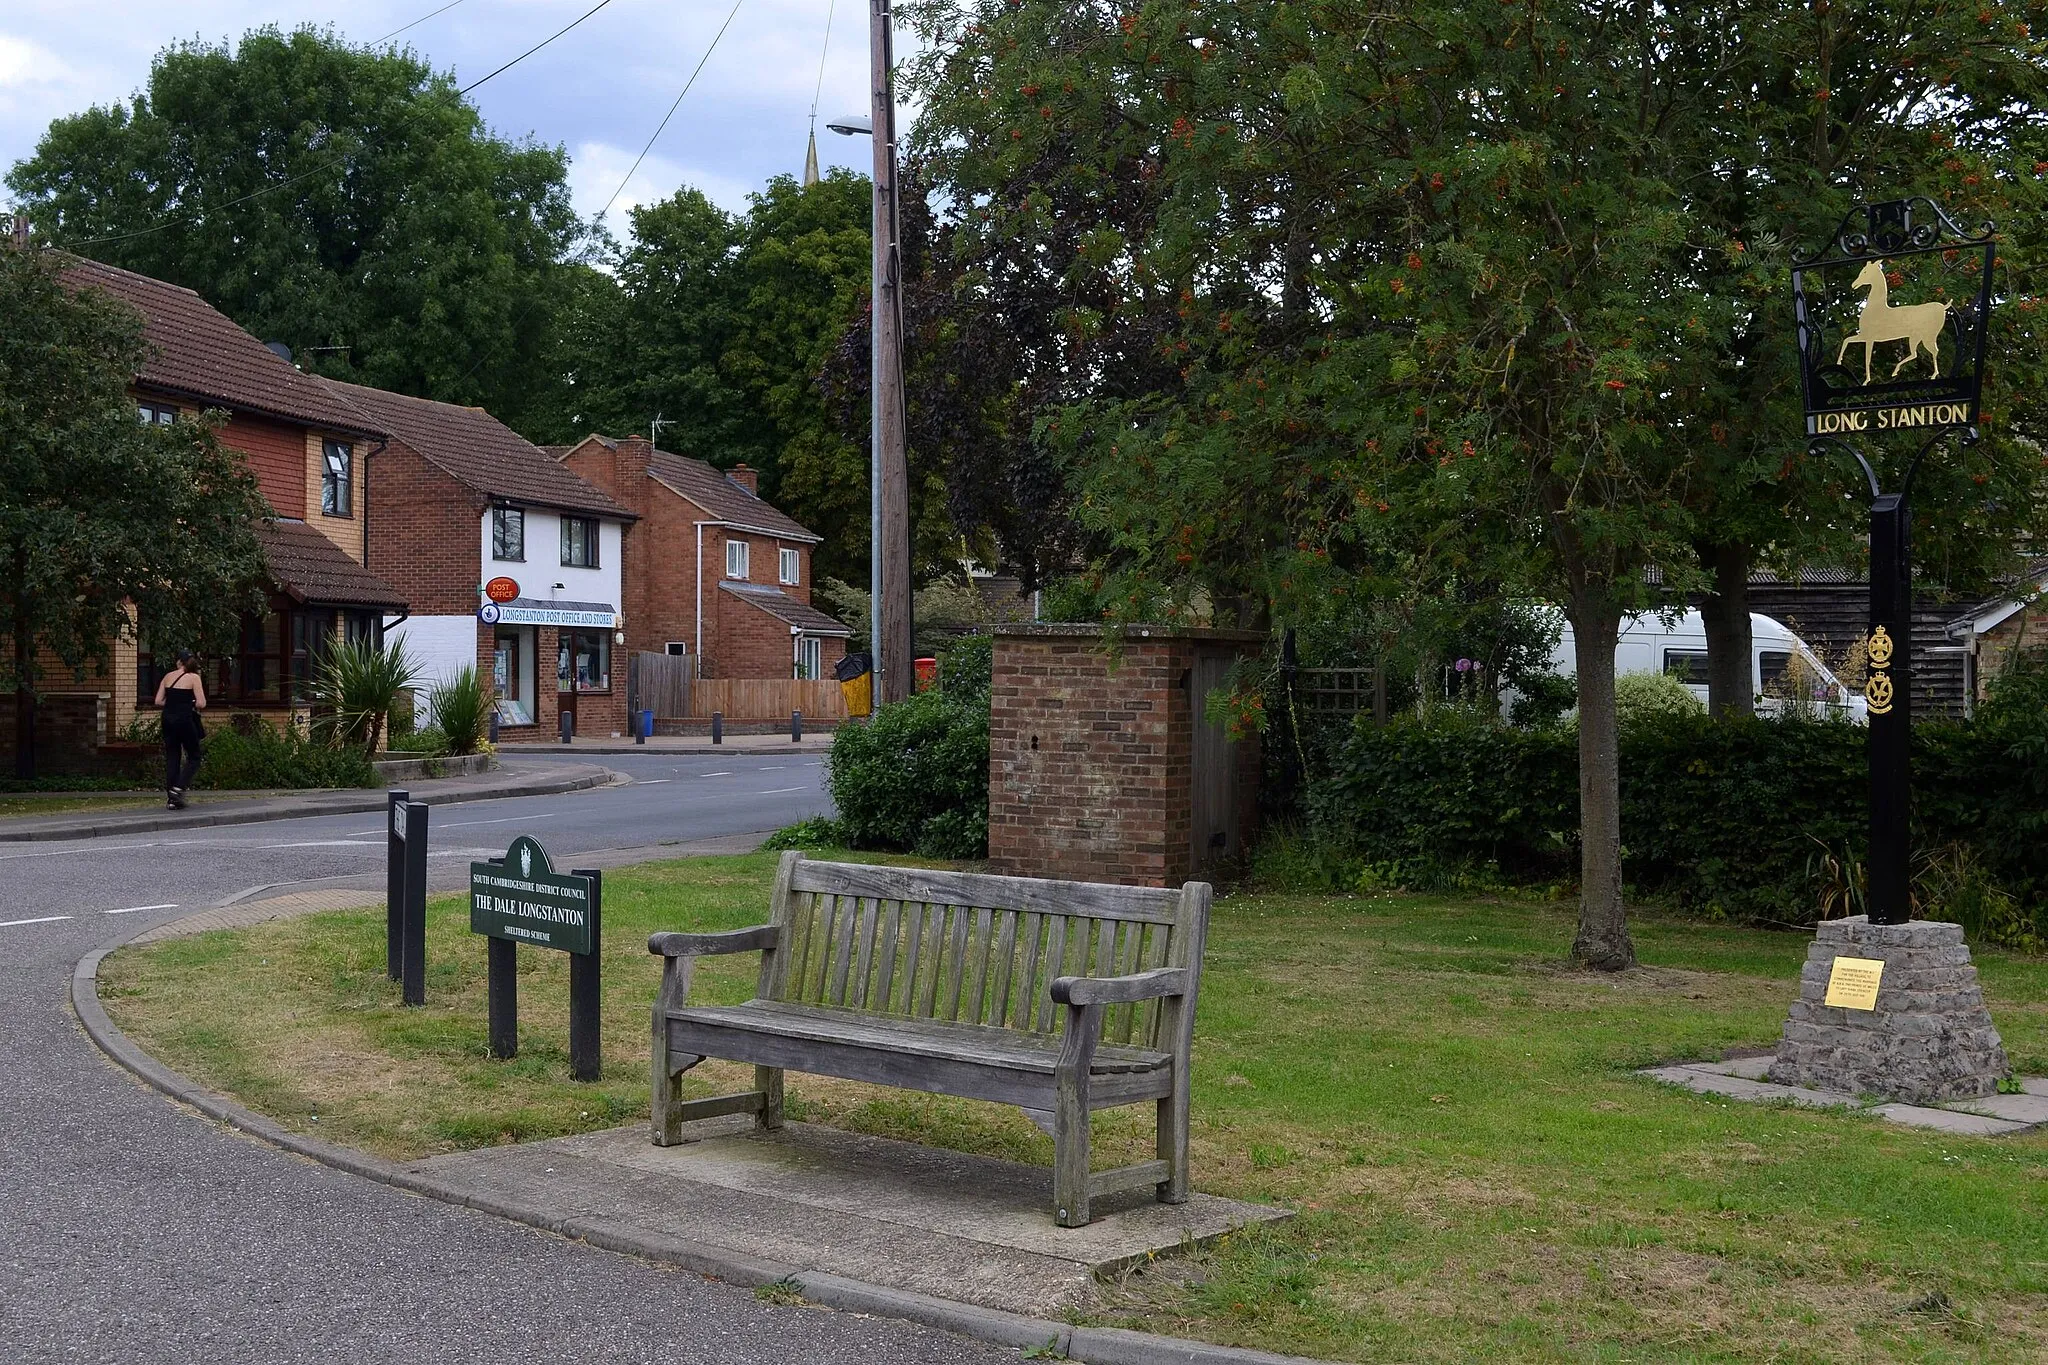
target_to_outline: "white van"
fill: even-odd
[[[1765,694],[1781,690],[1777,685],[1796,657],[1810,682],[1811,704],[1846,716],[1857,724],[1867,723],[1867,705],[1861,696],[1852,694],[1792,631],[1773,618],[1751,613],[1751,684],[1760,714],[1777,714],[1789,705],[1784,697]],[[1689,609],[1667,626],[1659,614],[1646,613],[1624,618],[1616,652],[1616,675],[1636,673],[1672,673],[1704,704],[1708,699],[1707,642],[1701,612]],[[1576,657],[1572,625],[1566,619],[1552,661],[1554,670],[1562,676],[1576,676]]]

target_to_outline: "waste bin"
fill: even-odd
[[[872,660],[867,654],[848,654],[834,667],[835,678],[839,683],[849,716],[867,716],[873,710],[872,674]]]

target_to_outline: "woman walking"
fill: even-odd
[[[165,752],[167,808],[185,809],[186,791],[201,762],[204,729],[198,713],[208,705],[203,685],[191,650],[179,650],[175,668],[162,679],[156,692],[156,704],[162,708],[161,731]]]

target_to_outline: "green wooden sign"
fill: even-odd
[[[513,840],[502,860],[471,863],[471,931],[501,939],[580,954],[592,952],[595,925],[591,877],[555,873],[542,845],[527,835]]]

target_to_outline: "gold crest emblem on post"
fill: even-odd
[[[1892,708],[1894,693],[1893,682],[1889,674],[1877,673],[1870,678],[1865,689],[1865,696],[1870,714],[1877,715],[1887,714]]]
[[[1873,629],[1868,641],[1867,650],[1869,662],[1873,667],[1882,668],[1888,665],[1894,655],[1894,643],[1885,626],[1879,625]]]

